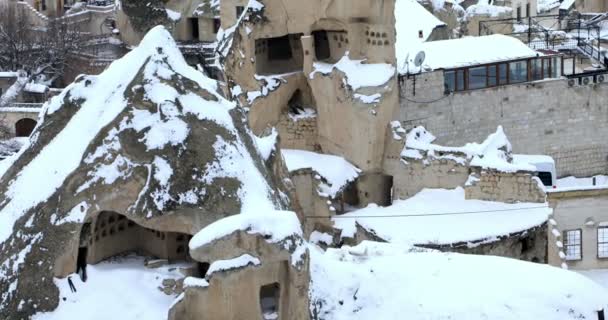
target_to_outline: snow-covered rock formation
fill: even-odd
[[[83,76],[44,106],[42,120],[29,142],[19,153],[8,159],[8,166],[0,182],[0,319],[26,319],[36,312],[54,310],[60,297],[52,278],[66,276],[75,271],[79,249],[89,245],[88,258],[93,257],[96,243],[106,237],[105,223],[114,221],[113,215],[105,221],[98,218],[103,212],[112,212],[118,220],[125,219],[130,223],[125,228],[145,228],[159,232],[192,235],[214,221],[235,214],[252,214],[289,208],[289,198],[281,176],[281,166],[274,163],[274,155],[264,160],[247,123],[243,109],[222,97],[216,83],[187,65],[170,35],[162,26],[150,31],[137,48],[113,64],[99,76]],[[117,225],[108,230],[107,237],[132,232]],[[120,252],[115,244],[97,257],[107,256],[107,250]]]

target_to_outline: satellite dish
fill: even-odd
[[[414,60],[414,63],[416,67],[420,67],[424,61],[425,59],[425,52],[423,51],[421,51],[417,53]]]

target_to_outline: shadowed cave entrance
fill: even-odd
[[[103,211],[91,222],[83,224],[81,231],[77,260],[77,270],[83,280],[86,280],[86,264],[95,264],[113,257],[129,254],[134,254],[147,257],[148,261],[161,260],[167,260],[167,263],[186,262],[194,262],[189,254],[188,243],[193,236],[175,232],[165,232],[141,226],[118,213],[107,211]],[[196,276],[201,272],[205,272],[209,264],[198,263],[193,270]]]

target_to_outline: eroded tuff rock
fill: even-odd
[[[241,107],[224,99],[217,91],[217,84],[187,65],[168,32],[162,27],[153,28],[137,48],[113,64],[100,76],[83,76],[47,104],[41,120],[28,145],[4,164],[8,166],[0,182],[0,319],[27,319],[37,312],[53,310],[58,304],[58,290],[53,282],[53,277],[63,277],[75,271],[80,237],[84,224],[89,223],[103,212],[115,212],[140,226],[167,232],[177,232],[192,235],[214,221],[233,214],[289,208],[290,202],[283,181],[281,158],[260,151]]]

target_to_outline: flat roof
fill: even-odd
[[[473,37],[466,37],[458,39],[445,40],[425,42],[420,45],[420,49],[425,52],[425,58],[422,67],[409,66],[410,73],[416,73],[429,68],[433,70],[466,67],[490,63],[536,57],[543,54],[532,49],[518,39],[504,35],[496,34],[487,36]],[[407,69],[400,67],[400,73],[405,74]]]

